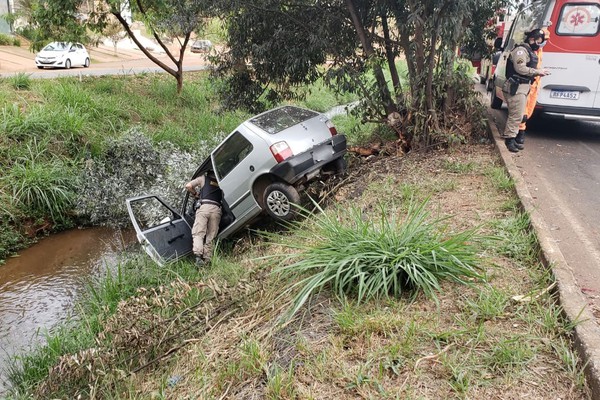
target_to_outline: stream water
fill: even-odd
[[[7,359],[13,355],[22,353],[43,342],[43,332],[51,329],[66,318],[81,294],[86,288],[89,281],[117,265],[120,255],[126,247],[135,242],[135,233],[131,230],[124,231],[107,228],[73,229],[72,230],[46,237],[33,246],[20,252],[18,256],[8,259],[5,265],[0,266],[0,395],[7,390],[6,373]]]

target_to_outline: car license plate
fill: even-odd
[[[569,91],[555,90],[551,90],[550,97],[551,98],[563,99],[574,100],[578,100],[580,92],[578,91]]]

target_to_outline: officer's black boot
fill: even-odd
[[[516,143],[520,145],[524,145],[524,141],[525,131],[523,130],[519,130],[517,135],[515,138]]]
[[[508,150],[515,153],[519,151],[519,148],[518,148],[514,138],[507,138],[506,140],[505,138],[505,143]]]

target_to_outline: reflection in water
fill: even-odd
[[[7,358],[11,355],[20,353],[29,349],[42,340],[37,334],[50,329],[65,318],[72,309],[75,301],[91,278],[103,274],[107,269],[116,266],[120,253],[135,240],[134,231],[123,231],[106,228],[77,229],[50,236],[22,252],[16,257],[7,260],[6,264],[0,267],[0,393],[6,390],[4,373]]]

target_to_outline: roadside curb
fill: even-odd
[[[533,199],[521,174],[514,162],[513,157],[506,147],[500,135],[492,112],[487,108],[489,132],[496,146],[508,172],[515,184],[515,189],[525,212],[530,216],[531,224],[539,241],[542,261],[546,267],[550,267],[557,283],[556,291],[565,316],[570,322],[579,321],[574,330],[574,347],[585,366],[586,378],[591,389],[592,399],[600,399],[600,328],[596,322],[584,296],[578,286],[572,271],[554,240],[548,233],[550,231],[535,205]]]

